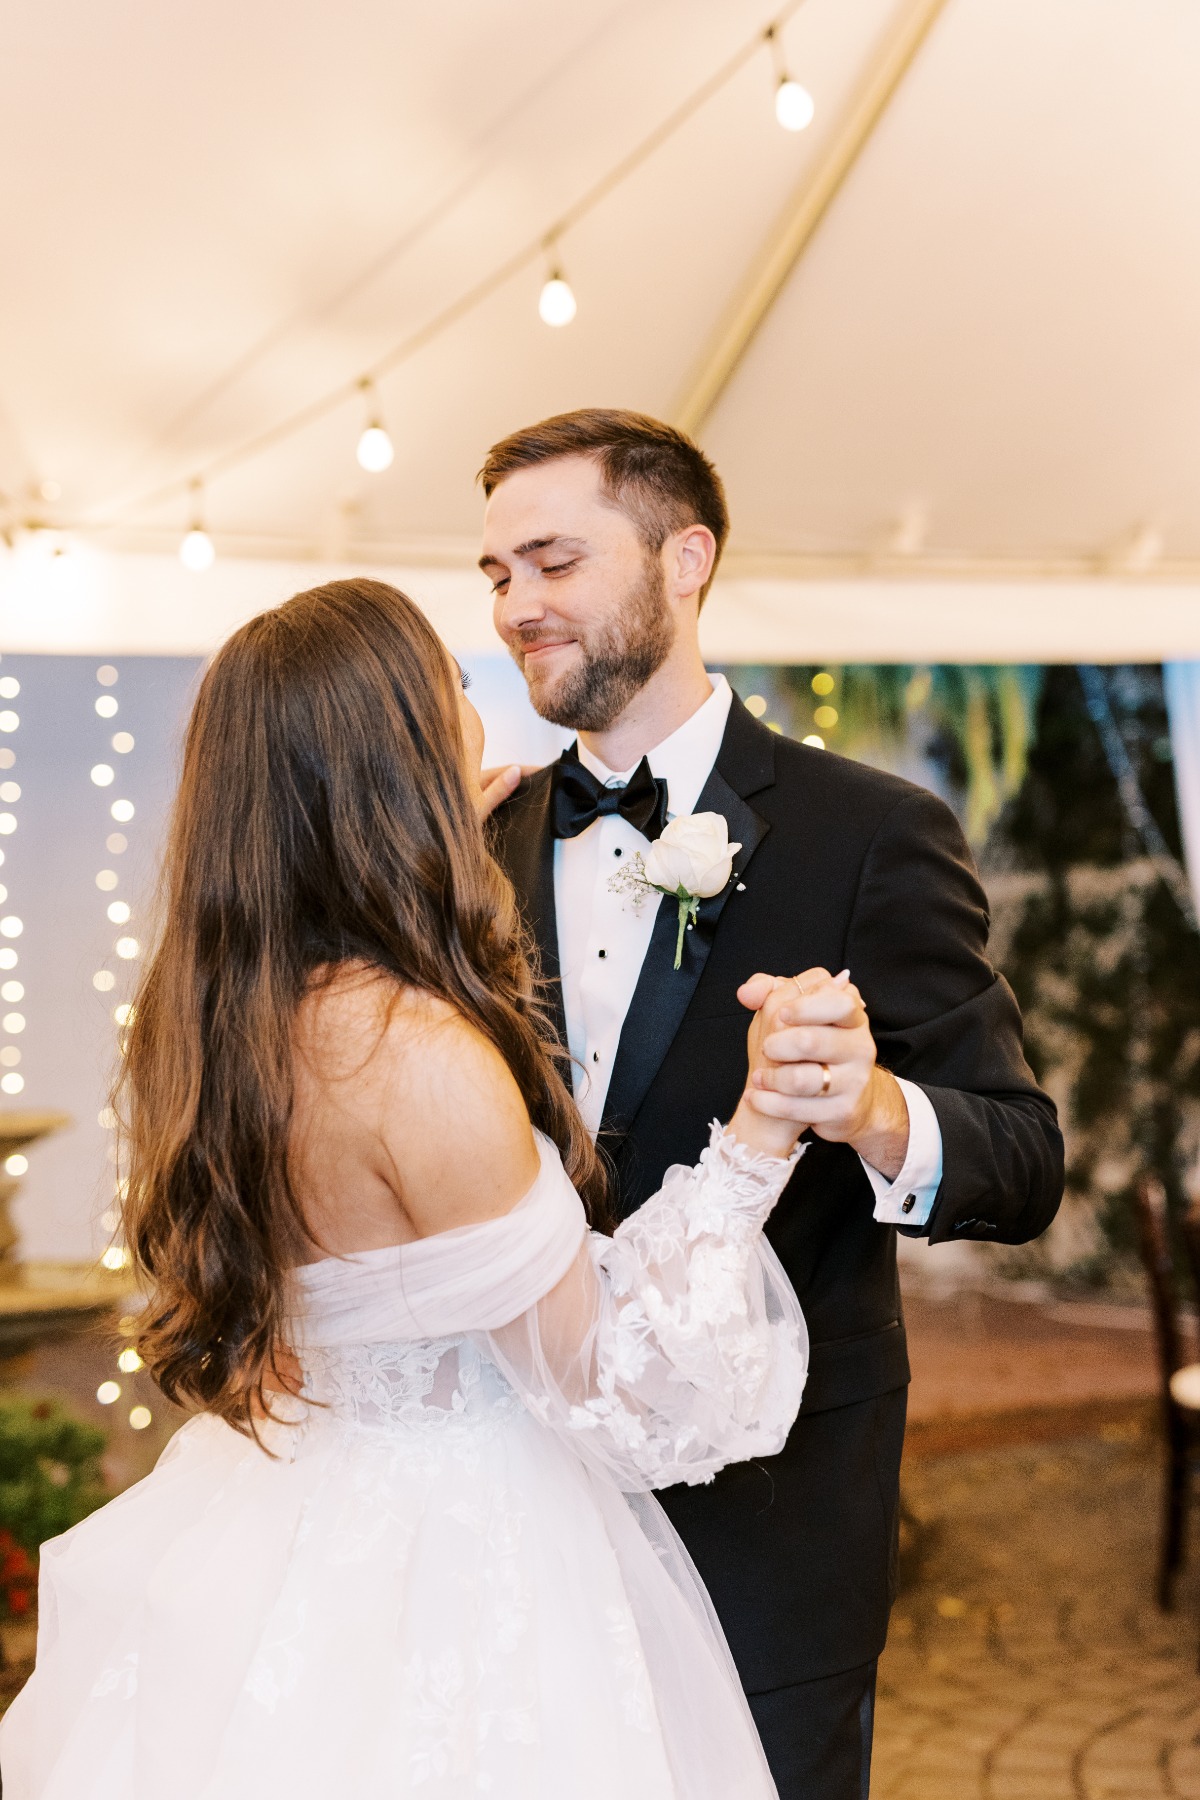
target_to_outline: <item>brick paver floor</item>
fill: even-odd
[[[1161,1796],[1200,1800],[1200,1579],[1185,1573],[1173,1616],[1161,1615],[1151,1600],[1159,1498],[1157,1448],[1146,1432],[1130,1426],[1110,1428],[1108,1439],[962,1453],[912,1462],[904,1470],[907,1501],[923,1528],[917,1570],[899,1599],[880,1675],[873,1800],[1145,1800]],[[1200,1519],[1196,1517],[1196,1564],[1200,1564]]]

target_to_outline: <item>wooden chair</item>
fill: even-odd
[[[1143,1176],[1136,1189],[1136,1208],[1141,1254],[1149,1282],[1159,1362],[1167,1455],[1164,1473],[1164,1508],[1158,1584],[1158,1603],[1165,1611],[1171,1607],[1175,1577],[1184,1557],[1186,1515],[1191,1474],[1200,1466],[1200,1362],[1189,1360],[1185,1346],[1165,1190],[1156,1176]],[[1192,1208],[1185,1224],[1185,1242],[1194,1277],[1200,1272],[1200,1209]]]

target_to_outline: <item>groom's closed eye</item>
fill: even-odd
[[[568,561],[552,565],[543,565],[537,570],[541,576],[558,577],[568,574],[578,566],[579,558],[573,558]],[[496,594],[506,591],[510,581],[510,576],[505,574],[497,577],[492,584],[491,593]]]

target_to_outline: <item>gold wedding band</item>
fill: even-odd
[[[822,1074],[822,1084],[819,1090],[818,1097],[826,1097],[829,1093],[831,1085],[831,1072],[829,1066],[825,1064],[821,1064]]]
[[[799,992],[803,997],[807,991],[801,982],[799,976],[794,976],[790,979],[797,985]]]

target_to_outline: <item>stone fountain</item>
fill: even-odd
[[[128,1302],[134,1290],[129,1270],[110,1271],[97,1262],[25,1261],[18,1258],[18,1235],[8,1210],[22,1179],[7,1172],[8,1159],[43,1137],[71,1123],[68,1115],[50,1111],[0,1109],[0,1381],[5,1377],[4,1365],[44,1342],[58,1339],[96,1324]]]

